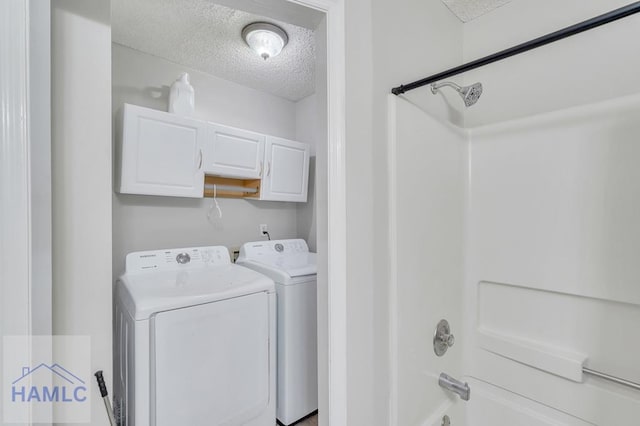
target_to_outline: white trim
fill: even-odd
[[[31,284],[30,171],[30,154],[28,102],[28,0],[4,0],[0,4],[0,108],[3,112],[0,134],[0,241],[0,331],[2,336],[11,335],[29,335],[31,331],[31,316],[30,293]],[[4,399],[0,388],[0,406]]]
[[[328,307],[328,355],[329,359],[328,372],[328,414],[325,418],[330,426],[347,426],[347,287],[346,234],[346,187],[345,154],[346,131],[345,102],[346,98],[345,89],[346,80],[345,59],[345,0],[287,0],[289,1],[321,11],[326,14],[327,25],[328,133],[328,162],[327,166],[328,180]],[[320,413],[321,423],[325,422]]]
[[[0,4],[0,108],[3,112],[0,129],[0,233],[0,337],[14,335],[51,334],[51,233],[50,146],[50,30],[50,4],[37,0],[4,0]],[[39,357],[51,355],[49,349],[47,354],[37,353]],[[0,388],[0,414],[3,399]],[[0,361],[2,358],[2,343],[0,339]]]
[[[27,64],[27,110],[29,173],[29,222],[30,232],[29,249],[30,261],[29,306],[30,334],[47,336],[52,334],[52,215],[51,164],[51,62],[50,54],[51,44],[50,24],[51,20],[50,1],[28,0],[27,23],[28,27]],[[38,344],[33,346],[32,357],[40,360],[53,358],[53,349],[51,345]],[[51,419],[53,414],[50,405],[33,404],[32,409],[32,417],[40,419]]]
[[[398,305],[397,270],[398,255],[397,230],[397,159],[397,99],[396,95],[388,94],[387,99],[388,129],[387,164],[389,189],[388,218],[389,254],[389,290],[388,294],[389,300],[388,304],[389,308],[389,410],[388,426],[398,426]]]
[[[0,14],[3,18],[0,27],[1,54],[0,61],[0,100],[4,113],[2,118],[0,168],[0,205],[2,205],[0,227],[0,278],[1,292],[0,329],[3,335],[10,334],[28,334],[31,328],[30,321],[29,291],[31,279],[30,270],[30,173],[29,155],[30,151],[28,127],[28,8],[26,0],[11,0],[0,2]]]
[[[328,244],[329,322],[328,326],[329,340],[329,426],[347,426],[347,312],[346,213],[346,175],[345,152],[346,135],[345,104],[345,36],[344,9],[342,0],[327,12],[328,50],[327,54],[328,62],[328,208]]]
[[[51,41],[50,24],[51,20],[50,1],[28,0],[28,29],[29,33],[28,58],[28,112],[30,172],[30,183],[31,271],[31,308],[32,333],[36,335],[52,335],[52,236],[51,143],[51,59],[50,55]]]

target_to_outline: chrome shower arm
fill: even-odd
[[[433,94],[436,94],[438,90],[439,89],[443,87],[451,87],[455,89],[456,91],[461,92],[462,88],[462,87],[454,83],[450,82],[441,82],[439,83],[435,83],[431,84],[431,90]]]
[[[476,103],[480,97],[482,93],[482,84],[478,82],[471,85],[462,87],[452,82],[445,81],[442,82],[431,84],[431,91],[434,95],[437,94],[439,89],[443,87],[450,87],[454,89],[462,98],[464,102],[466,107],[470,107]]]

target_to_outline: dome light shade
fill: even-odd
[[[269,23],[258,22],[247,25],[242,31],[242,36],[249,47],[265,60],[269,58],[277,56],[288,42],[288,37],[285,31],[281,28]]]

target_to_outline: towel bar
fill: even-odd
[[[612,382],[632,388],[640,391],[640,384],[624,379],[613,376],[583,367],[583,373],[598,377]]]

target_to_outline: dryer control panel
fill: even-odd
[[[165,271],[196,268],[208,266],[213,266],[226,265],[231,263],[228,248],[221,246],[212,246],[208,247],[199,247],[136,252],[128,254],[126,258],[126,272],[129,273],[159,271]]]

